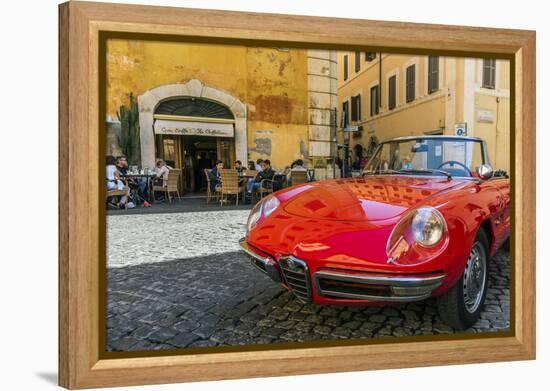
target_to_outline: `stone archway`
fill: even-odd
[[[147,91],[138,97],[138,103],[140,130],[142,167],[153,167],[155,160],[155,144],[153,127],[154,119],[154,112],[157,106],[163,101],[170,98],[193,97],[207,99],[217,102],[224,105],[230,109],[234,116],[235,120],[235,150],[237,159],[246,162],[247,158],[247,109],[245,104],[235,97],[224,91],[204,84],[198,80],[192,79],[185,83],[170,84],[157,87]]]

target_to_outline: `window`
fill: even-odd
[[[496,63],[496,59],[484,59],[483,62],[482,86],[484,88],[495,89],[495,85]]]
[[[361,119],[361,96],[359,93],[358,95],[351,98],[351,121],[360,121]]]
[[[377,85],[370,89],[370,115],[373,116],[379,114],[379,86]]]
[[[365,60],[366,62],[370,62],[374,60],[376,57],[376,53],[374,52],[365,52]]]
[[[430,94],[434,92],[439,90],[439,57],[433,56],[428,56],[428,93]]]
[[[344,129],[348,127],[349,123],[349,103],[348,101],[344,101],[342,104],[342,128]]]
[[[346,55],[344,55],[343,64],[343,75],[344,81],[348,79],[348,56]]]
[[[392,75],[388,80],[388,108],[389,110],[393,110],[396,106],[396,75]]]
[[[406,101],[407,103],[412,102],[415,98],[415,65],[410,65],[410,66],[406,68]]]
[[[355,54],[355,72],[357,73],[359,72],[361,67],[360,62],[360,52],[356,51]]]

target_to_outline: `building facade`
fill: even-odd
[[[137,96],[139,119],[141,153],[140,166],[153,167],[156,158],[162,158],[174,166],[187,171],[187,185],[190,190],[198,190],[205,183],[199,183],[203,168],[210,168],[218,158],[231,167],[237,158],[244,163],[259,158],[270,159],[274,167],[281,170],[297,159],[302,159],[312,166],[318,161],[330,162],[335,129],[332,109],[337,106],[337,75],[336,52],[300,49],[247,47],[243,46],[120,40],[109,40],[107,46],[107,154],[121,154],[119,143],[120,125],[116,117],[121,106],[128,104],[128,93]],[[332,170],[323,170],[321,166],[316,172],[321,178],[331,174]]]
[[[348,144],[352,160],[370,153],[377,142],[400,136],[431,134],[477,136],[487,141],[489,157],[494,169],[503,169],[509,172],[510,166],[510,64],[505,60],[422,56],[363,52],[338,52],[338,106],[340,127],[351,131],[338,131],[338,144]]]

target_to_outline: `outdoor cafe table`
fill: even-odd
[[[154,199],[154,195],[152,189],[152,179],[156,177],[156,174],[148,174],[130,173],[125,174],[127,175],[123,175],[123,178],[128,179],[145,179],[146,183],[146,186],[149,202],[153,203]]]

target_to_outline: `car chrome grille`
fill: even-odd
[[[292,257],[287,257],[281,258],[279,264],[281,268],[284,278],[286,284],[298,299],[303,302],[311,302],[311,286],[307,264],[301,260],[291,256]]]

